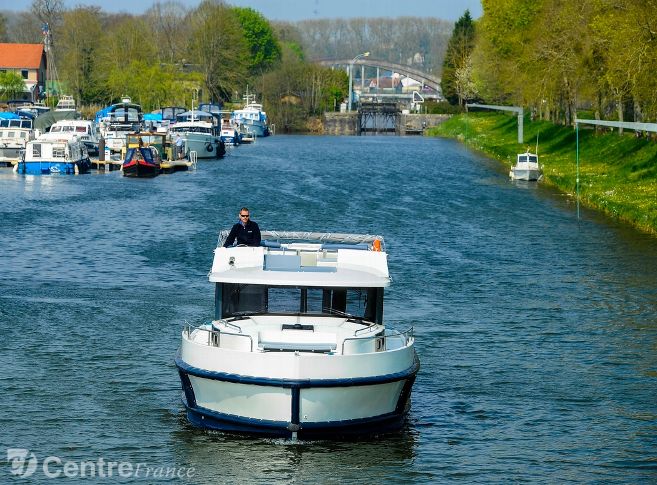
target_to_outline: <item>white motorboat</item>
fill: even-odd
[[[231,123],[238,127],[239,131],[247,131],[253,134],[253,136],[260,137],[268,136],[270,133],[267,116],[261,104],[255,102],[255,96],[247,94],[245,97],[246,105],[241,109],[233,111],[231,118]]]
[[[61,95],[58,101],[56,106],[55,111],[76,111],[76,105],[75,101],[73,97],[69,95]]]
[[[225,146],[222,141],[218,132],[217,125],[214,121],[217,118],[213,115],[203,111],[193,110],[177,115],[177,122],[169,127],[168,132],[174,139],[177,134],[184,140],[185,155],[188,156],[190,152],[196,152],[198,158],[216,158],[223,157],[225,153]]]
[[[56,133],[62,137],[76,137],[85,144],[90,154],[98,155],[100,132],[98,127],[94,121],[90,120],[61,120],[54,123],[50,128],[49,133]]]
[[[262,231],[263,243],[258,247],[223,247],[229,231],[221,231],[209,279],[215,286],[215,315],[211,322],[197,325],[187,324],[182,333],[182,343],[176,359],[183,390],[183,401],[191,424],[204,428],[291,438],[312,439],[376,434],[397,429],[401,426],[410,407],[411,390],[419,367],[412,328],[401,331],[387,328],[383,322],[383,289],[390,284],[385,248],[381,236]]]
[[[107,109],[107,113],[102,117],[101,126],[101,132],[105,140],[105,145],[112,152],[116,152],[121,153],[125,148],[128,133],[141,132],[143,127],[143,114],[141,106],[131,102],[130,97],[123,97],[120,103],[113,104]]]
[[[538,181],[542,176],[542,171],[538,162],[538,155],[528,151],[524,153],[518,154],[516,164],[511,169],[509,175],[512,180]]]
[[[36,175],[64,174],[68,175],[86,173],[90,172],[91,164],[85,145],[76,137],[63,137],[56,133],[46,133],[27,143],[22,160],[15,165],[14,170],[21,174]]]
[[[21,118],[3,119],[0,119],[0,165],[8,166],[15,165],[21,157],[27,143],[34,138],[33,123],[30,119]]]

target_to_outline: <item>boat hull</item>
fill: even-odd
[[[47,161],[19,162],[17,171],[22,174],[33,175],[70,175],[81,174],[90,172],[91,167],[91,163],[89,159],[84,159],[73,162]]]
[[[0,162],[4,162],[8,161],[9,162],[18,160],[25,148],[24,144],[23,146],[6,146],[0,147]]]
[[[515,168],[510,171],[510,175],[511,179],[516,180],[533,181],[537,181],[541,176],[541,171],[538,169],[521,169]]]
[[[402,371],[379,375],[369,375],[356,378],[298,379],[267,377],[257,377],[212,371],[191,366],[178,355],[176,359],[183,390],[183,400],[189,421],[197,427],[235,432],[280,437],[295,437],[303,439],[316,439],[349,437],[389,432],[400,428],[410,407],[410,398],[412,386],[419,368],[419,360],[412,349],[412,364]]]
[[[219,158],[225,156],[225,149],[218,137],[210,136],[203,136],[199,134],[190,133],[183,135],[187,154],[192,151],[196,151],[197,155],[197,158]]]
[[[123,168],[123,175],[127,177],[131,177],[150,178],[157,176],[160,172],[160,166],[156,164],[142,163],[138,163],[133,161],[132,163],[124,163]]]

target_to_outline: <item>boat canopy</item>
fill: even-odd
[[[191,121],[192,119],[195,121],[204,121],[212,123],[219,119],[219,116],[214,113],[198,110],[194,110],[192,111],[188,111],[181,113],[176,116],[177,121],[180,122]]]
[[[261,231],[262,242],[260,247],[222,247],[230,231],[224,229],[220,234],[211,272],[209,276],[210,281],[220,283],[254,284],[272,286],[291,286],[324,288],[385,287],[390,284],[387,263],[387,255],[383,248],[383,238],[379,236],[333,233],[298,232],[282,231]]]

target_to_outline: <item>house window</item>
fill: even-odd
[[[28,79],[29,71],[25,69],[21,70],[22,79]]]

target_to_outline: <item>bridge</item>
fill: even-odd
[[[379,79],[379,70],[396,72],[404,76],[415,80],[421,83],[421,89],[428,86],[433,92],[422,92],[422,97],[443,100],[441,88],[441,79],[433,74],[427,73],[409,66],[388,61],[373,59],[369,57],[364,57],[355,60],[351,59],[318,59],[313,62],[328,67],[356,65],[362,66],[373,67],[377,68],[377,74],[376,78]],[[361,96],[366,97],[388,97],[404,99],[408,100],[412,98],[412,93],[399,93],[387,94],[385,90],[374,88],[368,90],[363,84],[363,80],[361,75]]]

